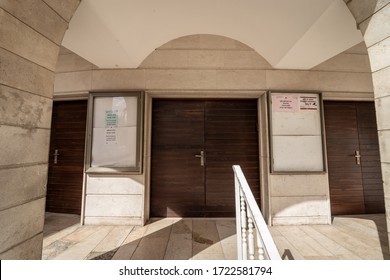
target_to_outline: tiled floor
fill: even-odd
[[[199,259],[203,260],[212,259],[223,260],[236,258],[235,219],[167,219],[151,220],[145,227],[121,226],[79,226],[79,216],[47,213],[43,247],[43,259],[69,259],[78,260],[87,259],[158,260],[178,260]]]
[[[277,246],[282,259],[319,259],[324,260],[328,259],[333,260],[357,260],[361,259],[372,260],[377,260],[390,259],[390,256],[385,215],[357,215],[353,216],[338,216],[333,218],[332,225],[282,226],[277,226],[269,228]]]
[[[72,259],[76,260],[89,259],[155,260],[196,259],[206,260],[211,259],[236,259],[236,246],[235,223],[234,219],[169,219],[151,220],[145,227],[121,226],[79,226],[79,216],[47,213],[44,233],[43,254],[43,259]],[[275,226],[270,228],[276,244],[283,259],[333,259],[390,259],[390,254],[388,249],[387,230],[384,215],[364,215],[360,216],[335,217],[332,225],[290,226]]]

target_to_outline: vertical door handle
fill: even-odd
[[[54,156],[54,164],[57,164],[58,160],[59,152],[58,154],[58,149],[55,149]]]
[[[361,158],[360,151],[356,150],[355,152],[356,164],[359,165],[361,164]]]
[[[201,162],[200,160],[200,165],[203,166],[204,166],[205,160],[204,151],[200,151],[200,154],[199,155],[195,155],[195,157],[200,158]]]

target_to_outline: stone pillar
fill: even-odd
[[[388,236],[390,241],[390,0],[345,0],[348,6],[355,18],[359,27],[363,34],[364,38],[369,54],[373,79],[377,120],[380,149],[381,165],[383,177]]]
[[[79,4],[80,0],[0,0],[0,194],[0,259],[40,259],[42,252],[43,231],[48,161],[54,75],[60,44],[73,14]]]

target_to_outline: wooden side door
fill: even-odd
[[[86,126],[87,104],[86,100],[79,101],[53,102],[53,109],[50,146],[48,180],[46,203],[46,211],[59,213],[80,214],[81,212],[82,193],[84,160],[85,140]]]
[[[259,162],[257,122],[257,100],[154,100],[153,104],[152,133],[151,216],[160,217],[172,216],[211,217],[223,217],[234,216],[235,207],[234,194],[234,182],[232,165],[240,163],[258,201],[260,196],[259,179]]]
[[[374,104],[365,102],[330,102],[324,102],[324,109],[327,145],[327,150],[331,207],[332,215],[349,214],[382,213],[384,210],[383,188],[381,182],[381,175],[379,153]]]
[[[153,128],[152,132],[151,193],[151,217],[157,217],[188,216],[192,217],[201,216],[204,210],[204,167],[200,165],[200,160],[195,156],[200,154],[204,146],[204,102],[193,100],[188,101],[154,100],[153,104],[152,121]]]

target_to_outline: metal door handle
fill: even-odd
[[[203,166],[204,166],[205,161],[204,157],[205,159],[204,155],[204,151],[200,151],[200,153],[201,154],[197,155],[194,156],[201,159],[200,165]]]
[[[58,154],[58,149],[55,149],[54,156],[54,164],[57,164],[58,160],[59,152]]]
[[[356,164],[359,165],[361,164],[361,158],[360,151],[356,150],[355,152]]]

